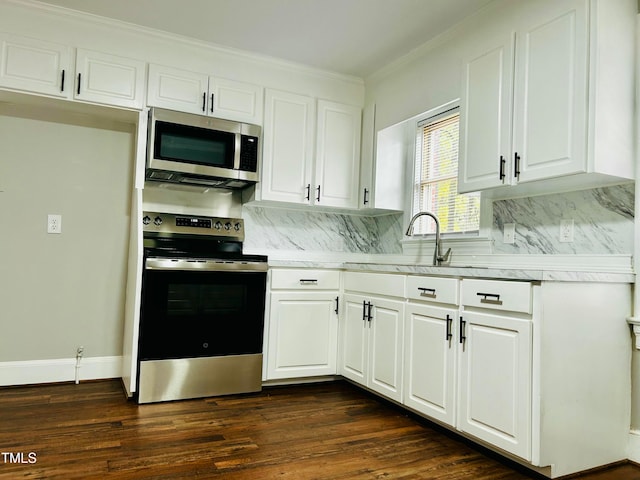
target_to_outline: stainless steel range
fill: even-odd
[[[152,212],[144,212],[143,217],[144,260],[139,352],[138,402],[142,403],[257,391],[261,389],[263,336],[267,267],[267,256],[243,255],[244,226],[242,219],[181,215]]]

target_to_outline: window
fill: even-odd
[[[414,192],[412,216],[421,211],[429,211],[435,213],[440,221],[440,231],[442,235],[478,235],[480,226],[480,193],[464,194],[457,194],[459,129],[459,113],[457,108],[418,122],[417,126]],[[428,217],[420,217],[414,225],[414,234],[435,234],[435,222]]]

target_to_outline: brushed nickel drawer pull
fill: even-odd
[[[432,288],[417,287],[420,292],[420,296],[435,298],[436,296],[436,290]]]
[[[482,293],[478,292],[477,295],[478,296],[484,297],[480,299],[480,303],[484,303],[496,305],[502,305],[503,303],[500,299],[500,295],[498,294]]]

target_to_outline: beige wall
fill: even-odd
[[[134,146],[133,126],[89,116],[39,108],[0,103],[0,326],[0,362],[74,357],[78,346],[84,346],[86,357],[122,355],[123,318]],[[62,234],[54,235],[46,233],[47,214],[62,214]]]

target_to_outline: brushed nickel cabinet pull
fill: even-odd
[[[498,294],[484,293],[477,292],[477,296],[484,297],[480,299],[480,303],[484,303],[496,305],[502,305],[503,302],[500,299],[500,295]]]
[[[418,289],[420,292],[420,296],[435,298],[436,296],[436,290],[432,288],[428,288],[418,287]]]

